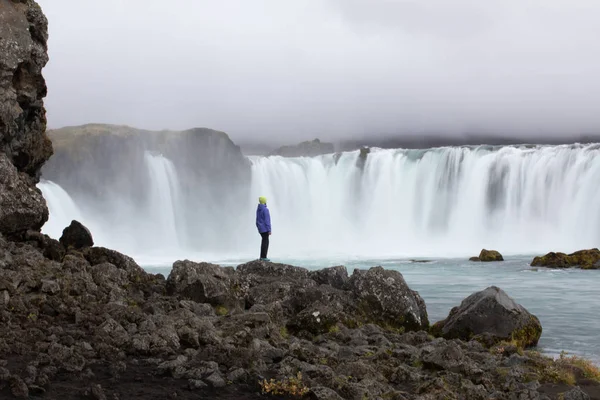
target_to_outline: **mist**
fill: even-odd
[[[225,1],[179,0],[170,3],[154,0],[38,0],[50,22],[49,61],[44,73],[50,91],[46,100],[50,128],[94,122],[124,124],[146,129],[183,129],[200,126],[226,131],[236,141],[252,140],[281,142],[318,137],[329,140],[380,135],[407,135],[430,134],[454,136],[468,134],[540,137],[572,137],[600,132],[600,74],[600,53],[595,50],[600,32],[600,5],[597,1],[521,0],[479,2],[464,0],[453,1],[309,0],[294,2],[229,0]]]

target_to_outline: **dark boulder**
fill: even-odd
[[[433,325],[432,331],[435,335],[450,339],[470,340],[474,338],[482,339],[487,346],[503,341],[514,341],[518,346],[527,347],[537,345],[542,332],[542,327],[538,318],[530,313],[522,306],[518,304],[501,289],[493,286],[471,295],[462,301],[461,305],[452,309],[446,319]]]
[[[543,256],[539,256],[534,258],[530,265],[533,266],[537,266],[555,268],[565,268],[578,267],[582,269],[600,269],[600,250],[596,248],[591,249],[582,250],[569,254],[551,252]]]
[[[290,332],[297,333],[304,331],[312,335],[319,335],[333,330],[336,325],[340,320],[341,313],[339,309],[329,306],[317,303],[306,308],[291,318],[287,325]]]
[[[365,271],[356,269],[349,280],[348,284],[357,300],[358,310],[369,320],[380,325],[407,331],[427,329],[429,324],[425,303],[418,293],[410,289],[399,272],[379,267],[375,267]]]
[[[494,250],[492,250],[482,249],[478,257],[472,257],[469,259],[470,261],[481,262],[493,262],[504,261],[503,257],[498,251]]]
[[[94,244],[91,232],[82,224],[74,219],[69,226],[64,229],[61,237],[59,240],[62,245],[67,249],[71,248],[76,249],[82,249],[88,247],[92,247]]]
[[[324,285],[329,285],[337,289],[343,289],[349,279],[347,270],[345,266],[337,266],[310,272],[310,277],[319,284]]]
[[[218,308],[217,313],[221,314],[228,313],[230,309],[243,308],[244,303],[236,277],[226,269],[222,268],[217,265],[206,263],[197,263],[187,260],[175,262],[166,282],[167,294],[179,296],[182,299],[192,300],[201,303],[208,303]]]

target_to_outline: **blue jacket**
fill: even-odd
[[[256,213],[256,225],[258,229],[259,233],[264,233],[271,232],[271,227],[270,212],[265,204],[259,204]]]

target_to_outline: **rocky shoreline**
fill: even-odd
[[[0,394],[7,398],[125,399],[214,398],[411,399],[600,399],[597,370],[583,360],[568,357],[554,361],[526,348],[536,345],[543,329],[537,319],[500,289],[492,287],[469,297],[451,311],[447,319],[430,327],[426,307],[419,294],[409,288],[400,273],[379,267],[355,271],[349,276],[344,266],[314,271],[292,266],[255,261],[233,268],[184,260],[175,263],[169,277],[147,273],[128,256],[92,244],[91,235],[82,225],[71,224],[60,242],[32,230],[14,242],[0,237]]]

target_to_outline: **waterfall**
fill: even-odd
[[[69,225],[73,219],[85,223],[79,209],[67,192],[54,182],[42,180],[38,185],[47,203],[49,211],[49,219],[42,229],[42,233],[46,234],[57,239],[62,235],[63,229]]]
[[[160,154],[153,154],[146,152],[144,158],[150,177],[150,191],[147,217],[150,224],[149,228],[154,234],[153,242],[164,250],[172,251],[180,248],[180,244],[178,226],[178,215],[180,215],[180,185],[178,179],[176,170],[172,162]]]
[[[277,250],[287,255],[324,255],[341,254],[365,257],[430,256],[465,256],[476,253],[482,248],[495,248],[507,254],[527,254],[557,250],[569,251],[598,245],[600,237],[600,145],[566,145],[562,146],[451,147],[422,150],[372,150],[362,171],[357,166],[359,151],[313,158],[286,159],[279,157],[253,158],[253,196],[260,194],[268,196],[273,220],[273,241]]]
[[[421,150],[391,150],[373,149],[361,168],[358,151],[309,158],[251,157],[252,178],[246,187],[238,187],[230,195],[234,202],[209,195],[211,186],[223,183],[206,181],[206,187],[196,188],[164,156],[146,153],[144,166],[147,170],[147,201],[142,205],[111,194],[95,200],[83,200],[82,194],[70,193],[73,200],[56,183],[42,182],[40,186],[49,204],[51,217],[44,230],[56,237],[73,218],[94,224],[90,228],[102,245],[133,254],[161,254],[175,260],[190,250],[187,243],[196,239],[192,250],[204,254],[218,252],[220,257],[255,257],[260,241],[253,222],[258,196],[267,196],[273,224],[270,256],[302,258],[352,257],[371,258],[406,257],[463,257],[477,254],[481,248],[494,248],[505,254],[533,254],[551,251],[569,251],[598,246],[600,237],[600,145],[577,145],[558,146],[450,147]],[[224,216],[235,221],[235,229],[227,228]],[[185,171],[187,177],[203,171]]]

